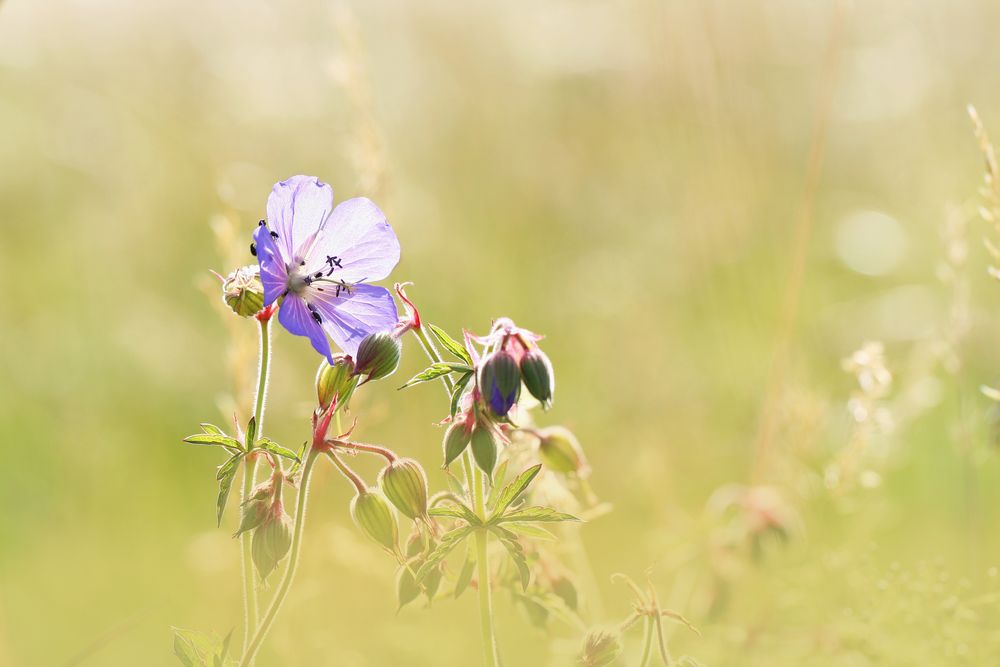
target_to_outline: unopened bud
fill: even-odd
[[[491,428],[484,424],[478,423],[473,429],[471,437],[471,447],[473,455],[478,467],[492,480],[492,474],[496,464],[497,458],[497,447],[496,438]]]
[[[531,395],[540,402],[543,410],[547,410],[551,407],[555,385],[553,368],[549,359],[539,347],[533,347],[521,358],[520,369],[524,383]]]
[[[226,304],[238,315],[242,317],[251,317],[255,315],[263,308],[264,294],[263,287],[259,274],[259,267],[251,265],[242,267],[231,273],[223,284],[223,297]]]
[[[397,548],[398,532],[396,520],[391,507],[384,497],[376,489],[370,489],[355,496],[351,503],[350,510],[352,518],[357,526],[374,541],[378,543],[390,551],[395,552]]]
[[[269,498],[264,499],[257,499],[251,500],[242,506],[241,523],[232,537],[236,537],[247,531],[257,528],[266,518],[271,509],[271,502]]]
[[[401,513],[411,519],[427,516],[428,491],[428,484],[426,474],[419,462],[411,458],[398,458],[386,466],[380,473],[378,479],[379,486],[386,497]]]
[[[447,466],[459,456],[460,456],[470,442],[471,434],[471,428],[464,422],[453,422],[446,431],[443,441],[444,459],[444,465]]]
[[[479,373],[479,388],[491,411],[498,417],[504,417],[516,402],[520,392],[521,382],[521,373],[514,355],[507,350],[501,349],[491,354],[483,361]]]
[[[276,567],[289,551],[292,540],[291,519],[284,512],[277,514],[271,512],[254,531],[251,548],[252,558],[262,580],[266,578]]]
[[[583,649],[580,656],[580,663],[586,667],[603,667],[615,661],[622,652],[622,646],[620,637],[618,633],[606,630],[592,630],[585,636]]]
[[[575,473],[581,477],[588,477],[590,470],[589,465],[581,447],[576,438],[568,429],[558,426],[554,426],[542,430],[537,433],[539,440],[539,454],[542,461],[551,471],[563,473]]]
[[[346,403],[354,389],[357,381],[354,377],[355,364],[349,355],[338,354],[334,356],[334,362],[332,366],[325,358],[321,363],[317,372],[316,381],[317,396],[320,408],[326,410],[335,398],[338,402],[338,406]]]
[[[399,340],[387,332],[378,332],[369,335],[363,339],[358,349],[356,363],[355,375],[367,375],[366,381],[377,380],[391,375],[398,367],[401,355],[401,344]]]

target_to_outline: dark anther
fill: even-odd
[[[314,319],[317,323],[322,323],[322,319],[319,313],[314,310],[313,309],[312,314],[312,315]]]
[[[315,274],[315,278],[318,279],[323,277],[323,273],[322,272],[318,272]]]
[[[255,242],[251,242],[250,247],[250,251],[251,255],[256,257],[257,255],[257,250]]]
[[[266,224],[265,221],[266,220],[260,219],[258,224],[260,225],[258,226],[263,226]]]
[[[342,260],[336,256],[327,256],[326,261],[327,264],[330,265],[331,269],[335,268],[342,269]]]
[[[304,266],[306,264],[305,260],[303,260],[300,262],[300,266]]]
[[[273,239],[277,240],[279,237],[278,233],[274,231],[270,231],[270,234]]]

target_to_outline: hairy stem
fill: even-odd
[[[297,570],[302,544],[309,487],[312,470],[319,453],[315,448],[310,448],[303,464],[296,502],[296,512],[289,560],[282,579],[273,599],[242,658],[239,666],[244,667],[251,665],[291,587]]]
[[[244,623],[243,646],[245,652],[252,634],[256,630],[259,618],[257,587],[253,569],[251,550],[251,533],[247,531],[240,535],[244,606]],[[257,391],[255,399],[254,416],[258,437],[263,434],[263,428],[265,405],[270,366],[270,320],[260,321],[260,340]],[[251,492],[256,480],[257,458],[248,456],[243,460],[243,479],[241,501],[245,501]],[[249,449],[254,443],[245,443]]]
[[[384,457],[389,463],[393,463],[399,457],[389,449],[381,446],[333,438],[335,439],[327,439],[326,443],[330,445],[352,451],[352,453],[359,451],[378,455]]]
[[[652,650],[654,631],[654,626],[652,618],[647,617],[644,621],[644,625],[643,648],[638,667],[647,667],[652,654]]]
[[[487,546],[487,534],[485,530],[481,529],[476,531],[475,535],[477,555],[479,607],[483,644],[484,660],[487,667],[498,667],[499,661],[495,633],[492,606],[491,586]],[[483,482],[483,474],[478,471],[473,471],[473,496],[476,514],[485,521],[486,517],[485,498],[485,486]]]

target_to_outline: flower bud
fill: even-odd
[[[537,433],[539,440],[539,455],[546,467],[555,472],[566,473],[575,473],[582,477],[588,477],[590,470],[589,465],[581,447],[576,438],[568,429],[558,426],[554,426],[542,430]]]
[[[552,403],[555,384],[554,379],[554,372],[550,360],[537,346],[532,348],[521,358],[520,369],[524,383],[530,393],[541,403],[543,410],[547,410],[551,407]]]
[[[456,422],[450,425],[446,432],[443,440],[444,460],[444,466],[447,466],[459,456],[460,456],[470,442],[471,435],[471,431],[466,422]]]
[[[262,580],[266,578],[276,567],[289,551],[292,540],[291,519],[283,512],[276,514],[271,512],[253,533],[251,549],[252,558]]]
[[[370,489],[355,496],[351,503],[350,510],[352,518],[357,526],[374,541],[391,551],[395,552],[397,548],[398,533],[396,520],[391,507],[382,495],[376,489]]]
[[[362,341],[358,349],[356,363],[355,375],[367,375],[366,381],[380,379],[390,375],[395,371],[399,364],[401,355],[401,344],[399,340],[387,332],[378,332],[369,335]]]
[[[491,411],[498,417],[504,417],[516,402],[520,392],[521,382],[521,373],[514,355],[507,350],[501,349],[488,356],[482,363],[479,373],[479,387]]]
[[[428,497],[428,484],[426,475],[421,465],[415,460],[411,458],[399,458],[387,465],[380,473],[378,479],[379,486],[386,497],[402,514],[412,519],[426,516]]]
[[[271,509],[271,502],[269,498],[267,499],[253,499],[243,505],[240,525],[232,537],[237,537],[243,533],[256,528],[265,520]]]
[[[495,436],[491,428],[486,425],[481,423],[477,423],[472,432],[470,443],[473,455],[478,467],[492,479],[492,474],[496,464],[497,458],[497,445]]]
[[[622,652],[622,646],[620,636],[616,632],[605,630],[591,630],[584,639],[584,646],[580,656],[580,663],[586,667],[603,667],[615,661]]]
[[[328,408],[331,402],[336,398],[339,405],[343,405],[348,400],[356,385],[354,377],[355,364],[349,355],[337,354],[334,358],[335,364],[331,365],[325,358],[321,363],[317,372],[316,381],[317,396],[320,408],[324,410]]]
[[[238,315],[242,317],[251,317],[257,314],[263,307],[264,295],[263,286],[260,279],[258,266],[246,266],[238,269],[230,274],[223,284],[223,297],[226,304]]]

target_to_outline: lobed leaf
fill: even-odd
[[[461,397],[474,374],[472,371],[465,372],[455,384],[452,395],[450,409],[450,415],[453,417],[458,412],[459,404]]]
[[[522,589],[526,591],[530,578],[530,572],[524,550],[516,535],[510,531],[498,526],[492,526],[489,530],[494,533],[503,545],[514,564],[518,572]]]
[[[238,453],[232,457],[224,464],[220,468],[217,478],[219,482],[219,492],[217,500],[217,525],[221,525],[221,520],[231,489],[239,463],[243,456],[243,453]]]
[[[441,536],[439,543],[435,549],[428,555],[418,570],[415,576],[416,581],[419,585],[448,555],[457,546],[476,529],[470,526],[463,526],[450,531]]]
[[[491,515],[491,520],[501,515],[528,487],[540,471],[542,467],[541,463],[527,469],[520,474],[509,484],[504,487],[497,497]]]
[[[234,453],[243,451],[241,443],[236,439],[221,433],[202,433],[189,436],[183,439],[184,442],[195,445],[212,446],[220,446]]]
[[[483,525],[481,519],[469,508],[461,503],[456,505],[442,506],[431,508],[428,512],[429,515],[437,517],[451,518],[463,520],[473,526]]]
[[[431,381],[449,374],[453,372],[467,372],[472,371],[467,365],[444,362],[436,362],[413,377],[403,385],[399,387],[400,390],[418,383]]]
[[[548,530],[544,528],[527,523],[509,522],[504,525],[507,529],[521,536],[546,540],[558,540],[557,536]]]
[[[257,441],[256,446],[268,452],[297,462],[301,462],[300,455],[292,450],[281,445],[267,437],[262,437]]]
[[[547,522],[580,521],[580,519],[572,515],[566,513],[560,512],[548,507],[533,506],[531,507],[516,509],[508,512],[501,516],[491,520],[491,524],[498,524],[508,522]]]
[[[472,366],[472,360],[468,352],[463,346],[448,335],[445,331],[433,324],[428,323],[428,327],[440,344],[444,347],[452,354],[463,361],[468,365]]]

